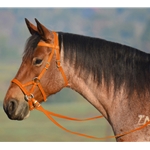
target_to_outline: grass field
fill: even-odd
[[[35,142],[33,141],[40,142],[60,142],[64,141],[71,142],[94,142],[98,140],[90,139],[71,134],[64,131],[53,124],[45,115],[40,112],[36,110],[32,111],[29,118],[25,120],[21,121],[17,121],[9,120],[4,111],[2,105],[5,94],[12,79],[15,75],[18,69],[19,65],[14,63],[8,63],[9,64],[3,63],[5,64],[1,63],[0,68],[1,71],[0,76],[0,113],[0,141],[3,142]],[[68,90],[66,95],[62,93],[58,93],[54,99],[53,95],[50,99],[58,102],[50,103],[46,102],[42,104],[44,108],[50,111],[64,115],[77,118],[86,118],[100,115],[100,113],[90,104],[85,100],[78,94],[72,95],[76,93],[71,93]],[[81,122],[76,122],[59,119],[55,118],[59,123],[68,129],[73,131],[82,133],[99,137],[105,137],[103,136],[113,135],[111,127],[105,119],[100,119],[91,121]],[[62,102],[56,100],[62,99],[65,95],[65,99],[67,98],[69,102]],[[72,97],[79,100],[70,102],[72,96]],[[108,139],[107,141],[116,141],[113,139]]]
[[[37,141],[43,142],[41,141],[54,142],[59,142],[63,141],[74,142],[72,141],[79,142],[84,141],[89,142],[89,141],[93,142],[98,140],[89,139],[84,137],[82,137],[68,133],[62,130],[53,124],[45,115],[40,112],[36,110],[32,111],[29,118],[25,120],[21,121],[15,121],[9,120],[5,114],[4,113],[2,109],[1,108],[0,114],[1,112],[0,121],[0,141],[3,142],[5,141],[10,142],[22,141],[27,142],[33,141],[39,142]],[[91,121],[83,122],[76,122],[59,119],[56,119],[59,123],[68,129],[74,131],[99,137],[103,137],[109,135],[113,135],[111,128],[105,119],[100,119]],[[51,104],[46,105],[46,103],[42,106],[45,108],[51,111],[72,117],[81,118],[85,118],[99,115],[99,114],[90,104],[82,102],[74,102],[76,103],[60,104]],[[116,140],[112,140],[109,139],[105,141],[114,141]]]

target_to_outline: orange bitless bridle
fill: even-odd
[[[67,86],[68,82],[64,72],[60,64],[60,58],[58,42],[58,38],[56,33],[54,32],[53,31],[54,37],[54,44],[44,43],[46,42],[40,41],[38,44],[38,46],[44,46],[52,48],[52,51],[49,57],[45,66],[41,72],[38,77],[34,77],[33,80],[25,84],[23,84],[19,81],[17,79],[13,79],[12,82],[15,83],[21,88],[25,95],[25,99],[27,100],[29,104],[30,110],[34,109],[33,103],[29,100],[32,98],[34,99],[34,97],[33,92],[36,86],[38,86],[38,87],[41,92],[43,96],[43,100],[46,101],[47,97],[42,86],[40,82],[40,80],[48,68],[49,68],[51,60],[53,56],[55,51],[56,51],[56,63],[57,67],[61,73],[65,83],[64,87],[65,86]],[[25,87],[29,86],[32,85],[33,85],[31,89],[29,90],[31,91],[27,91]]]
[[[139,127],[124,133],[113,136],[109,136],[101,138],[88,135],[71,131],[67,129],[62,126],[57,122],[53,118],[52,116],[61,118],[74,121],[85,121],[92,120],[100,118],[103,118],[103,116],[98,116],[90,118],[85,119],[81,119],[73,118],[65,116],[58,114],[45,110],[37,100],[35,100],[33,92],[36,86],[38,87],[41,92],[42,96],[43,94],[43,99],[45,102],[47,98],[43,88],[40,82],[40,80],[50,65],[50,63],[55,52],[56,52],[56,65],[59,70],[61,73],[64,80],[64,86],[65,88],[68,84],[68,82],[65,74],[62,67],[61,68],[60,56],[58,40],[58,36],[56,32],[53,32],[54,38],[54,44],[44,43],[46,42],[40,41],[38,44],[38,46],[42,46],[51,48],[52,50],[52,51],[49,57],[45,66],[38,77],[33,78],[33,80],[25,84],[23,84],[19,81],[17,79],[13,79],[12,82],[18,85],[23,92],[25,96],[25,100],[27,100],[29,105],[29,109],[32,110],[35,108],[36,109],[42,112],[56,125],[62,129],[73,134],[80,135],[78,136],[83,136],[89,138],[91,138],[99,140],[104,140],[110,138],[115,138],[120,137],[133,132],[140,130],[150,124],[150,121],[149,121],[145,124]],[[26,89],[27,86],[29,86],[32,85],[32,87],[28,92]]]

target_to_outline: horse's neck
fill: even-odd
[[[71,88],[76,91],[84,97],[98,110],[102,113],[104,117],[108,120],[112,127],[115,135],[121,134],[132,130],[139,127],[148,121],[149,121],[150,117],[149,113],[150,113],[149,109],[148,108],[146,112],[145,110],[145,106],[144,108],[140,107],[142,106],[138,99],[138,97],[136,97],[132,99],[128,99],[125,95],[123,90],[118,91],[115,96],[115,98],[114,99],[113,91],[109,91],[109,95],[107,90],[105,87],[101,86],[98,87],[95,83],[91,81],[90,77],[85,81],[84,79],[78,76],[74,73],[71,76],[71,69],[70,71],[69,84],[70,88]],[[126,135],[117,139],[119,141],[150,141],[149,134],[150,134],[150,130],[147,130],[148,126],[147,128]],[[142,105],[146,106],[145,101]]]
[[[98,110],[99,110],[110,123],[113,129],[115,134],[120,134],[134,129],[135,128],[139,127],[142,123],[144,123],[145,119],[149,120],[150,116],[150,110],[148,106],[147,107],[148,100],[144,99],[139,100],[139,98],[135,96],[135,97],[129,99],[124,93],[125,93],[124,88],[121,89],[115,93],[115,99],[114,97],[114,93],[112,84],[111,86],[110,84],[109,93],[103,83],[99,86],[97,86],[96,82],[93,82],[92,77],[93,76],[90,76],[86,79],[84,79],[84,75],[79,75],[77,71],[78,70],[75,70],[73,66],[70,66],[69,61],[64,62],[62,57],[62,66],[67,77],[68,81],[68,86],[80,94],[86,99]],[[128,141],[143,141],[150,140],[148,134],[150,134],[150,129],[149,131],[146,127],[147,132],[143,132],[143,129],[134,133],[121,137],[117,140]],[[142,103],[144,107],[141,107],[141,101],[144,103]],[[61,55],[62,56],[63,56],[63,52],[62,50]],[[141,135],[143,134],[144,136]]]
[[[108,118],[108,113],[107,108],[108,110],[111,104],[110,100],[108,100],[106,92],[100,85],[98,88],[97,84],[92,81],[92,77],[90,76],[86,79],[83,78],[85,77],[79,76],[79,75],[74,68],[67,63],[67,64],[64,65],[65,72],[67,76],[68,82],[68,87],[74,90],[84,97],[87,101],[88,101],[99,111],[107,118]]]
[[[107,117],[107,112],[105,108],[103,99],[105,99],[105,95],[102,95],[99,88],[99,90],[98,90],[95,85],[91,81],[90,83],[90,78],[89,78],[85,81],[83,78],[79,77],[75,74],[70,76],[69,84],[70,88],[71,88],[80,94],[86,99],[96,108],[107,118],[108,116]],[[101,98],[101,103],[99,100],[100,96]]]

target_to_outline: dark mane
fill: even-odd
[[[131,94],[132,93],[136,91],[137,93],[141,93],[141,94],[147,91],[150,92],[150,58],[149,54],[146,53],[131,47],[112,42],[107,41],[102,39],[94,38],[83,36],[73,34],[63,33],[59,33],[59,42],[63,41],[64,51],[64,59],[65,61],[69,59],[69,63],[71,64],[75,64],[75,69],[79,69],[80,73],[84,73],[84,78],[87,79],[89,74],[92,74],[95,82],[99,85],[100,85],[102,81],[102,76],[104,79],[104,81],[108,88],[109,88],[110,82],[113,81],[115,87],[115,91],[119,89],[122,85],[124,85],[127,92]]]
[[[128,94],[131,94],[136,91],[138,93],[143,95],[146,91],[150,92],[150,55],[146,53],[131,47],[112,42],[97,38],[88,37],[74,34],[64,33],[59,32],[59,44],[61,47],[61,42],[63,42],[64,50],[64,59],[65,61],[69,60],[69,63],[74,66],[76,70],[80,70],[78,74],[85,73],[82,77],[86,80],[90,74],[93,76],[93,79],[99,86],[102,82],[102,77],[109,90],[110,83],[113,81],[114,85],[114,92],[118,90],[123,85]],[[23,55],[23,59],[31,58],[36,47],[41,38],[38,34],[33,34],[27,41]]]
[[[34,34],[27,39],[27,40],[23,54],[23,59],[24,59],[30,58],[30,60],[33,54],[34,50],[36,47],[41,38],[40,37],[38,34]]]

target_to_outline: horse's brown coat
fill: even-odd
[[[139,115],[145,115],[150,117],[150,103],[149,99],[150,95],[148,91],[145,95],[139,95],[136,91],[129,97],[123,85],[116,91],[114,96],[114,84],[113,79],[108,87],[105,83],[104,78],[102,78],[102,83],[98,85],[96,82],[93,82],[93,76],[89,75],[86,79],[84,78],[85,72],[77,73],[80,70],[75,70],[74,63],[75,65],[74,58],[72,64],[69,63],[69,59],[64,61],[64,47],[62,42],[61,45],[61,64],[68,80],[68,87],[76,91],[84,97],[100,112],[101,112],[111,125],[114,131],[115,135],[132,130],[138,126]],[[27,52],[24,56],[23,61],[17,74],[15,78],[19,80],[20,82],[25,83],[31,80],[39,74],[41,70],[45,65],[47,60],[50,53],[50,49],[43,47],[36,47],[31,57],[27,57]],[[6,95],[4,102],[4,109],[8,115],[10,119],[16,119],[20,120],[26,118],[29,114],[29,109],[22,109],[26,106],[27,108],[27,102],[25,102],[23,93],[16,85],[12,83],[9,88]],[[62,77],[59,71],[56,66],[56,59],[54,54],[50,67],[41,79],[41,83],[46,93],[47,97],[58,92],[63,88],[64,82]],[[36,20],[38,26],[36,27],[28,21],[26,20],[27,25],[29,30],[32,35],[37,34],[42,38],[40,39],[51,43],[53,42],[53,38],[52,34],[49,30]],[[150,141],[150,126],[148,126],[143,129],[127,135],[120,137],[115,140],[119,141]],[[37,87],[34,93],[36,99],[40,102],[42,102],[42,96]],[[35,65],[35,58],[39,58],[43,60],[42,65]]]

